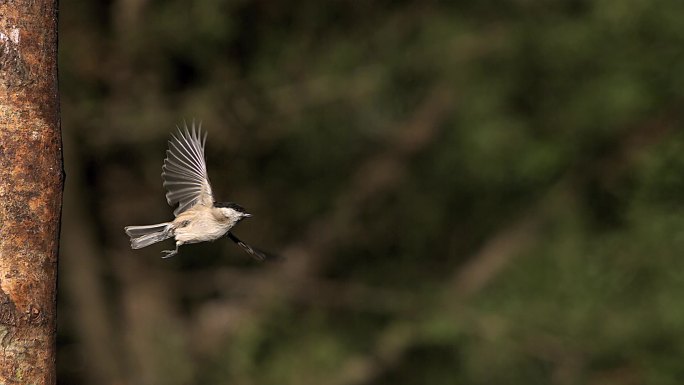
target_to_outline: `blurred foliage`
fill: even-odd
[[[684,261],[684,131],[680,130],[684,95],[684,3],[674,0],[584,1],[330,2],[180,1],[115,0],[108,2],[61,0],[60,5],[60,80],[67,183],[60,268],[59,382],[65,384],[678,384],[684,376]],[[201,120],[209,135],[206,158],[216,198],[238,202],[256,215],[235,231],[249,242],[286,255],[284,263],[256,264],[226,240],[183,247],[178,258],[159,260],[161,245],[131,252],[122,228],[126,225],[162,222],[170,218],[159,176],[169,131],[183,120]]]

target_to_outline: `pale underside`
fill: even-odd
[[[207,210],[200,206],[195,206],[180,214],[177,217],[173,222],[174,233],[177,244],[197,243],[207,241],[212,241],[223,236],[236,224],[238,217],[226,217],[222,215],[215,215],[215,211]]]

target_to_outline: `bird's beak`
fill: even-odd
[[[243,213],[243,217],[246,218],[252,217],[252,214],[248,213]]]

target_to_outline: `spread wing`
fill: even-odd
[[[194,121],[190,132],[186,123],[182,131],[180,126],[176,135],[172,135],[162,169],[163,186],[168,190],[166,194],[167,202],[172,206],[179,205],[173,212],[176,216],[197,204],[209,206],[213,204],[213,196],[206,169],[204,154],[204,148],[206,140],[206,132],[202,136],[201,127],[201,122],[196,131]]]

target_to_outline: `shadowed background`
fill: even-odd
[[[684,377],[684,132],[680,129],[684,105],[684,3],[676,0],[636,1],[462,1],[451,4],[423,2],[113,0],[105,2],[62,0],[60,4],[60,84],[66,177],[60,265],[58,363],[60,384],[359,384],[676,384]],[[179,256],[162,261],[160,252],[172,242],[132,252],[122,227],[171,220],[159,175],[169,136],[177,123],[195,118],[209,131],[206,157],[216,199],[241,203],[254,217],[239,224],[234,232],[245,241],[287,257],[283,262],[257,264],[228,239],[182,247]]]

